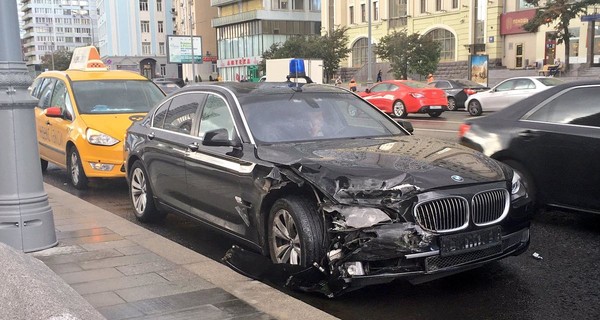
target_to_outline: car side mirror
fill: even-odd
[[[205,132],[204,138],[202,144],[208,146],[228,146],[237,148],[242,146],[237,136],[233,139],[229,139],[229,134],[226,128],[220,128],[213,130]]]
[[[58,107],[50,107],[45,110],[45,114],[47,117],[54,118],[61,118],[63,117],[63,113],[61,109]]]
[[[414,131],[414,129],[411,122],[407,121],[400,120],[398,121],[397,121],[402,127],[410,133],[413,133]]]
[[[370,93],[372,91],[368,88],[366,88],[365,91],[366,93]]]

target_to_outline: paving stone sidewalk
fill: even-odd
[[[299,314],[304,319],[336,319],[330,315],[257,281],[246,278],[225,266],[165,238],[50,185],[45,184],[53,212],[59,246],[31,254],[47,265],[107,319],[297,319]]]

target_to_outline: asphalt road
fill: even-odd
[[[600,215],[552,210],[538,213],[534,220],[531,234],[532,242],[528,251],[521,256],[508,258],[471,271],[416,286],[400,281],[384,285],[368,287],[335,299],[328,299],[321,296],[294,292],[279,288],[291,295],[342,319],[562,319],[600,319]],[[151,230],[213,259],[220,260],[224,253],[235,241],[194,221],[170,214],[165,221],[159,224],[140,224]],[[131,209],[125,181],[120,180],[95,181],[88,190],[78,191],[69,186],[67,171],[51,166],[44,176],[44,181],[129,220],[137,223]],[[417,115],[408,117],[415,128],[415,134],[431,136],[450,141],[456,141],[458,128],[464,117],[469,116],[464,112],[445,112],[441,118],[433,119],[427,116]],[[544,259],[537,259],[532,256],[535,251]]]

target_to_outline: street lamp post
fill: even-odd
[[[17,7],[16,1],[0,1],[0,56],[0,144],[2,148],[0,155],[0,222],[0,241],[25,252],[37,251],[51,247],[57,244],[52,211],[49,205],[48,196],[44,190],[38,149],[33,110],[37,102],[29,93],[27,89],[32,79],[23,60],[19,30]]]
[[[372,4],[371,0],[370,0],[366,3],[368,3],[368,40],[367,65],[367,86],[369,86],[373,83],[372,74],[372,27],[371,8],[371,4]]]
[[[194,53],[194,43],[193,34],[194,36],[193,28],[193,24],[192,5],[191,7],[192,0],[190,0],[188,3],[189,24],[190,33],[191,45],[191,59],[192,75],[193,81],[191,82],[196,82],[195,62]]]

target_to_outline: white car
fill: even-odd
[[[561,80],[551,77],[515,77],[503,81],[489,90],[480,92],[472,95],[465,102],[466,108],[470,115],[475,116],[481,115],[483,111],[496,111],[504,108],[518,101],[556,85],[563,83]]]

